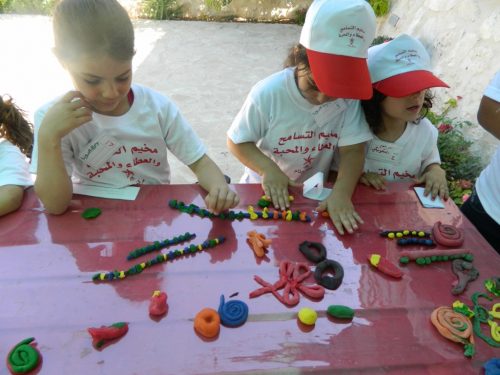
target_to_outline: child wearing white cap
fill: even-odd
[[[361,110],[359,99],[371,98],[372,90],[366,60],[367,50],[375,35],[375,16],[369,4],[363,0],[315,0],[308,9],[299,44],[293,47],[285,64],[285,69],[266,78],[254,86],[228,131],[228,148],[246,167],[241,182],[262,183],[265,194],[270,197],[276,208],[285,209],[289,206],[288,196],[288,186],[296,186],[319,171],[328,176],[334,152],[338,147],[341,158],[341,162],[335,187],[329,197],[319,205],[318,210],[327,210],[339,233],[344,235],[344,229],[352,233],[362,221],[351,201],[351,197],[363,168],[364,158],[364,143],[372,137]]]
[[[425,195],[431,194],[432,198],[439,196],[445,199],[449,196],[445,171],[440,166],[440,158],[437,146],[437,129],[424,117],[425,113],[432,104],[429,88],[449,86],[431,73],[430,58],[424,46],[416,39],[403,33],[393,40],[371,47],[368,52],[368,64],[375,94],[370,100],[362,101],[365,116],[375,136],[368,144],[365,165],[365,172],[359,181],[380,190],[385,188],[386,181],[412,181],[425,184]]]
[[[496,251],[500,253],[500,147],[499,145],[489,164],[481,173],[477,180],[472,194],[461,208],[462,213],[476,226],[478,230]],[[485,91],[481,101],[477,116],[479,124],[499,140],[500,140],[500,72],[499,70]]]

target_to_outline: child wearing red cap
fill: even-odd
[[[285,69],[266,78],[254,86],[228,131],[228,148],[246,167],[241,182],[262,183],[265,194],[270,197],[276,208],[285,209],[289,206],[288,195],[288,186],[296,186],[318,172],[323,172],[326,177],[330,170],[334,152],[338,147],[341,158],[338,176],[333,190],[329,197],[319,205],[318,210],[327,210],[339,233],[344,235],[344,229],[352,233],[362,221],[351,201],[351,197],[363,168],[364,158],[364,143],[372,138],[358,100],[371,98],[372,91],[366,59],[367,50],[374,37],[375,29],[375,16],[369,4],[363,0],[315,0],[308,10],[300,38],[300,44],[293,47],[285,64]]]
[[[424,115],[431,106],[431,96],[427,89],[434,87],[449,87],[445,83],[431,73],[430,58],[424,46],[416,39],[408,35],[402,34],[391,41],[371,47],[368,52],[368,64],[373,84],[374,94],[370,100],[361,101],[367,120],[374,134],[373,138],[368,144],[365,165],[365,171],[360,180],[364,184],[379,189],[385,189],[386,181],[414,181],[425,184],[425,195],[431,194],[432,198],[439,196],[445,200],[449,196],[445,171],[440,166],[440,158],[437,146],[437,130]]]

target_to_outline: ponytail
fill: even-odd
[[[8,97],[5,99],[0,96],[0,138],[4,138],[6,139],[18,147],[27,157],[31,157],[33,146],[33,130],[32,126],[25,118],[25,113],[13,103],[12,98]]]

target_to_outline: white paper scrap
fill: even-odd
[[[323,172],[318,172],[303,183],[303,196],[310,199],[322,201],[328,197],[332,190],[333,189],[325,188],[323,186],[324,176]]]
[[[111,188],[96,186],[89,185],[73,184],[73,193],[78,194],[110,199],[131,200],[135,200],[138,194],[140,189],[139,187],[131,186],[120,188]]]
[[[439,196],[437,196],[434,200],[432,199],[430,194],[426,196],[424,196],[424,194],[425,188],[421,187],[414,187],[414,191],[415,191],[422,205],[426,208],[444,208],[444,205]]]

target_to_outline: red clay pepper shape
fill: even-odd
[[[93,346],[96,348],[101,348],[105,344],[111,340],[119,338],[125,335],[128,331],[128,323],[123,322],[119,322],[113,324],[109,326],[102,326],[99,328],[88,328],[88,333],[92,336],[93,342]]]
[[[370,264],[382,272],[394,278],[401,278],[403,275],[402,271],[394,264],[387,259],[383,257],[378,254],[370,254],[368,257]]]
[[[149,310],[149,314],[153,316],[159,316],[164,315],[167,311],[168,307],[167,302],[167,295],[165,292],[155,291],[152,296],[150,300]]]

